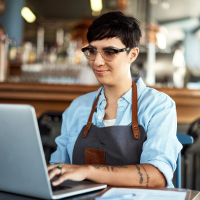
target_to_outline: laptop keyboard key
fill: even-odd
[[[56,186],[52,186],[51,184],[52,190],[53,192],[57,191],[64,190],[71,188],[72,187],[60,185]]]

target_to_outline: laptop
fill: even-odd
[[[106,188],[108,186],[104,184],[100,184],[90,181],[82,181],[78,182],[72,181],[66,181],[57,187],[55,191],[53,191],[48,177],[48,173],[40,135],[36,116],[34,108],[29,105],[0,104],[0,191],[2,191],[24,195],[34,197],[46,199],[58,199],[68,197]]]

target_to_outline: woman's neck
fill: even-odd
[[[131,78],[127,79],[127,80],[123,82],[119,82],[118,84],[114,85],[104,85],[104,91],[107,102],[117,102],[117,100],[123,96],[132,86],[132,79]]]

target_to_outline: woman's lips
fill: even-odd
[[[102,75],[106,74],[109,70],[95,70],[96,74],[98,75]]]

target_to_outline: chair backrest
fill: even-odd
[[[50,159],[51,154],[55,151],[57,146],[55,142],[55,138],[61,134],[62,113],[62,112],[49,111],[42,114],[38,119],[38,124],[41,136],[41,138],[45,155],[46,161],[48,163]]]
[[[179,141],[182,145],[188,144],[192,144],[194,141],[193,137],[191,136],[178,133],[177,132],[177,137]]]
[[[178,156],[177,163],[176,178],[176,188],[181,188],[181,151]],[[177,137],[180,143],[184,145],[192,144],[194,141],[193,137],[191,136],[178,133],[177,132]]]
[[[187,132],[187,135],[189,135],[193,137],[194,139],[194,141],[196,141],[200,135],[200,118],[198,119],[197,119],[193,122],[192,123],[189,128]]]

